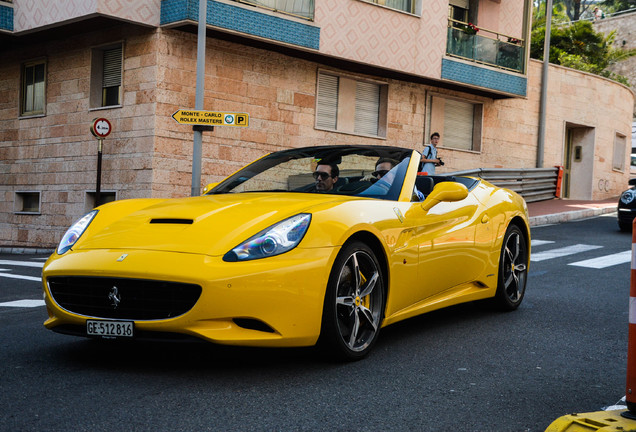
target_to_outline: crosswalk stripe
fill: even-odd
[[[548,241],[544,240],[532,239],[531,241],[531,245],[532,247],[539,246],[547,244],[552,244],[556,242],[552,241]]]
[[[16,279],[28,280],[41,282],[41,278],[39,277],[25,276],[21,275],[17,275],[5,273],[0,273],[0,277],[2,277]]]
[[[535,262],[542,261],[550,259],[562,257],[579,253],[585,252],[596,249],[602,248],[602,246],[594,245],[577,244],[575,245],[559,248],[537,253],[531,255],[531,261]]]
[[[624,263],[630,262],[632,258],[632,250],[622,252],[618,253],[600,257],[581,261],[569,264],[569,265],[589,268],[600,269]]]
[[[44,263],[40,262],[22,261],[4,260],[0,260],[0,265],[5,265],[21,266],[30,267],[43,268],[44,264]]]
[[[28,307],[26,308],[44,306],[45,302],[42,300],[28,300],[24,299],[26,300],[20,300],[8,302],[0,303],[0,307]]]

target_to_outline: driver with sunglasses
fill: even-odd
[[[333,190],[334,184],[338,181],[339,169],[336,164],[331,164],[324,162],[319,162],[316,169],[313,173],[313,177],[315,180],[315,187],[316,191],[321,192],[329,192]]]

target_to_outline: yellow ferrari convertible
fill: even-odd
[[[48,316],[44,327],[60,333],[89,337],[114,339],[197,338],[221,344],[273,347],[318,345],[335,356],[353,361],[369,353],[382,327],[433,310],[463,302],[486,300],[504,310],[515,310],[524,298],[530,254],[530,235],[526,202],[518,195],[477,178],[423,175],[419,170],[421,155],[417,151],[387,146],[324,146],[286,150],[266,155],[217,184],[208,186],[203,196],[180,199],[140,199],[116,201],[92,210],[70,227],[44,267],[42,277]]]

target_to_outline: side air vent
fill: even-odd
[[[153,219],[149,222],[152,224],[181,224],[188,225],[193,223],[193,219],[187,219],[167,218],[156,218],[158,219]]]
[[[233,320],[238,326],[246,329],[253,330],[270,333],[275,333],[274,329],[265,323],[259,320],[247,318],[234,318]]]

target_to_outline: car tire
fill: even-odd
[[[319,345],[332,358],[351,361],[361,359],[369,353],[377,339],[384,315],[385,296],[384,281],[380,265],[374,253],[366,244],[357,241],[345,245],[338,255],[331,271],[325,296]]]
[[[620,231],[625,232],[631,232],[632,230],[632,224],[630,223],[621,222],[619,221],[618,223]]]
[[[505,311],[511,311],[517,309],[521,303],[524,297],[527,280],[529,250],[528,252],[527,241],[520,228],[516,225],[512,224],[507,229],[502,245],[499,263],[497,288],[493,303],[498,309]]]

